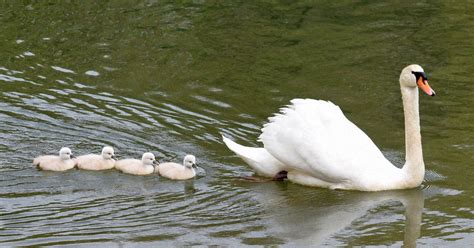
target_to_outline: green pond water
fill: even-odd
[[[378,1],[261,1],[230,1],[218,2],[196,1],[101,1],[97,3],[78,1],[1,1],[0,10],[0,246],[190,246],[194,245],[311,247],[320,246],[412,246],[464,247],[474,245],[473,177],[474,141],[474,5],[457,1],[382,2]],[[294,98],[310,98],[330,100],[341,107],[347,117],[368,134],[388,158],[398,166],[404,162],[404,125],[398,77],[402,68],[413,63],[423,65],[437,97],[419,96],[424,157],[427,172],[422,186],[418,189],[372,193],[311,188],[285,182],[251,183],[237,178],[253,175],[252,169],[224,146],[220,139],[221,133],[244,145],[261,146],[257,139],[261,127],[271,115]],[[61,146],[69,146],[75,154],[99,153],[103,145],[113,145],[118,156],[139,158],[143,152],[151,151],[161,160],[180,161],[186,153],[195,154],[201,167],[195,180],[176,182],[153,176],[131,176],[112,171],[93,172],[73,170],[62,173],[38,171],[30,164],[34,157],[43,154],[56,154]]]

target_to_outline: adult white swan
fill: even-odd
[[[330,102],[320,100],[304,99],[295,99],[291,101],[291,105],[281,109],[281,113],[269,118],[269,123],[265,124],[259,139],[263,144],[265,148],[252,148],[242,146],[224,137],[225,144],[252,167],[258,174],[269,177],[286,175],[290,181],[304,185],[338,189],[369,191],[375,191],[413,188],[420,185],[424,177],[425,168],[422,153],[417,86],[429,95],[434,96],[435,92],[428,86],[427,78],[421,66],[417,65],[410,65],[402,70],[399,81],[402,95],[405,123],[406,161],[404,166],[400,169],[390,163],[367,135],[345,117],[339,107]]]

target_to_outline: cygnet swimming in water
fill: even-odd
[[[42,170],[57,171],[65,171],[71,169],[75,167],[77,162],[71,150],[67,147],[63,147],[59,152],[59,156],[51,155],[46,155],[37,157],[33,161],[33,165]]]
[[[146,152],[148,153],[144,153],[141,160],[135,159],[127,159],[119,160],[115,162],[115,168],[118,170],[122,171],[123,173],[137,175],[148,175],[153,173],[154,171],[154,166],[156,163],[155,157],[152,153]]]
[[[91,154],[79,156],[77,158],[77,166],[79,169],[90,170],[105,170],[114,168],[116,160],[115,161],[114,150],[113,148],[109,146],[105,146],[102,150],[101,155],[95,154]]]
[[[162,176],[174,180],[183,180],[190,179],[196,176],[195,168],[197,168],[195,156],[191,155],[186,155],[182,164],[171,162],[159,163],[161,164],[157,165],[155,170]]]

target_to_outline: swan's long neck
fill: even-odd
[[[407,87],[402,87],[401,90],[403,102],[405,125],[406,160],[405,164],[402,169],[404,173],[406,183],[411,184],[418,185],[423,181],[425,170],[423,159],[420,128],[419,105],[418,89],[415,87],[411,88]]]

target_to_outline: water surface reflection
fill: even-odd
[[[269,185],[255,184],[250,187],[257,193],[253,196],[265,206],[265,214],[269,220],[270,231],[279,237],[289,241],[286,246],[290,247],[299,246],[307,246],[372,245],[377,245],[380,240],[378,236],[388,232],[393,232],[392,236],[400,236],[395,233],[404,233],[401,237],[402,243],[396,238],[390,242],[407,247],[415,247],[421,232],[422,218],[424,207],[424,201],[437,195],[457,195],[462,192],[430,187],[423,189],[366,193],[362,192],[347,192],[319,190],[310,194],[306,192],[297,194],[298,189],[291,185]],[[400,227],[405,227],[402,229],[393,227],[394,223]]]

